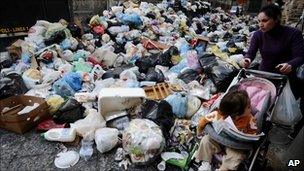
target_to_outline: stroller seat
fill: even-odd
[[[235,85],[238,89],[247,91],[248,94],[251,101],[252,111],[254,117],[256,118],[258,130],[258,134],[262,132],[263,123],[265,120],[266,113],[269,108],[273,103],[276,96],[276,87],[269,81],[265,79],[257,77],[252,77],[250,78],[245,78]],[[214,128],[212,124],[207,124],[204,131],[209,134],[212,139],[221,144],[228,147],[236,149],[245,150],[252,150],[257,143],[257,141],[242,141],[234,136],[230,134],[225,133],[218,134]]]

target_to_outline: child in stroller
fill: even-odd
[[[231,117],[237,129],[242,132],[246,134],[257,134],[257,129],[255,117],[251,113],[251,105],[249,97],[245,90],[233,90],[224,95],[221,101],[218,109],[206,115],[200,119],[197,129],[197,134],[200,135],[205,127],[207,123],[225,119],[229,116]],[[200,143],[199,148],[195,156],[197,162],[203,161],[199,170],[211,170],[211,163],[213,155],[222,151],[222,145],[221,145],[215,141],[207,133],[202,139]],[[219,170],[236,170],[239,165],[246,157],[245,150],[234,149],[229,147],[225,147],[225,151],[226,155],[223,156],[222,163]]]

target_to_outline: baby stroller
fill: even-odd
[[[272,125],[271,120],[272,110],[285,85],[287,81],[287,77],[283,75],[260,71],[254,70],[244,70],[243,68],[233,80],[228,88],[226,92],[233,88],[241,89],[247,91],[251,100],[252,112],[255,117],[257,121],[258,133],[264,132],[264,136],[262,136],[255,140],[241,139],[228,131],[219,134],[215,129],[213,124],[207,124],[204,131],[209,134],[212,139],[222,145],[228,147],[248,151],[248,155],[246,159],[242,162],[238,168],[238,170],[257,170],[265,168],[267,163],[266,155],[268,150],[268,147],[270,143],[268,139],[268,133],[270,130]],[[218,107],[221,99],[223,95],[217,99],[215,103],[211,106],[210,110],[212,111]],[[218,158],[214,156],[216,162],[220,162]]]

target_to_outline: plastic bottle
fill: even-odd
[[[51,129],[44,134],[44,138],[47,140],[52,141],[69,142],[73,142],[76,136],[76,130],[73,128],[54,128],[52,129]]]
[[[93,143],[93,139],[88,138],[84,138],[83,140],[82,138],[81,144],[82,144],[79,152],[80,156],[86,160],[84,161],[88,161],[91,157],[93,154],[93,146],[92,148],[94,141]]]

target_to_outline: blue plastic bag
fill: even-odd
[[[74,61],[78,61],[79,59],[80,58],[87,59],[87,58],[90,54],[90,52],[83,50],[78,50],[75,54],[74,52],[73,59]]]
[[[178,64],[170,68],[169,72],[171,72],[179,74],[183,69],[187,67],[187,59],[186,58],[182,60],[178,63]]]
[[[82,86],[82,79],[80,74],[73,72],[69,73],[68,73],[63,76],[63,80],[69,84],[71,88],[75,91],[81,90]]]
[[[71,87],[65,80],[61,79],[58,80],[53,84],[53,88],[56,94],[61,95],[59,96],[66,97],[72,96],[76,93],[75,92]]]
[[[165,99],[172,107],[172,108],[174,115],[178,117],[179,118],[184,118],[187,112],[188,106],[187,107],[188,101],[188,97],[180,93],[176,93],[169,96]]]
[[[66,50],[70,48],[71,48],[72,45],[70,39],[66,39],[68,38],[64,39],[60,44],[60,48],[63,50]]]
[[[141,26],[143,23],[139,15],[134,13],[130,14],[124,14],[120,13],[122,14],[118,14],[117,18],[124,24],[127,25],[133,25],[137,27]]]

